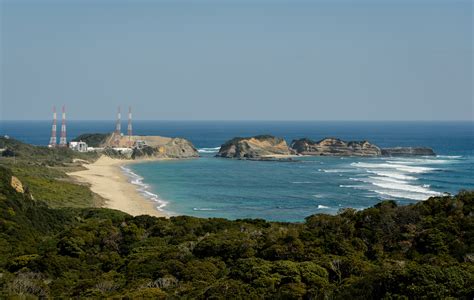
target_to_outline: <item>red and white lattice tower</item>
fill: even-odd
[[[53,106],[53,120],[51,134],[49,145],[49,147],[56,147],[57,141],[57,119],[56,108],[57,107]]]
[[[128,132],[129,146],[132,146],[132,112],[131,107],[129,107],[128,118],[128,123],[127,130]]]
[[[115,133],[114,139],[115,137],[115,144],[116,146],[120,146],[121,134],[121,109],[119,105],[118,109],[117,114],[116,126]]]
[[[62,147],[67,147],[66,129],[66,116],[65,107],[63,104],[62,111],[62,115],[61,132],[59,145]]]

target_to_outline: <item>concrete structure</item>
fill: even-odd
[[[84,141],[74,142],[74,141],[69,143],[69,148],[75,151],[82,152],[87,152],[89,147],[88,147],[87,143],[83,142]]]
[[[57,107],[53,106],[53,120],[51,134],[50,141],[48,147],[56,147],[57,143],[57,119],[56,108]]]
[[[119,105],[117,113],[116,127],[115,132],[115,146],[119,147],[120,146],[121,134],[121,109]]]
[[[66,129],[66,118],[65,107],[63,104],[62,111],[62,116],[61,133],[59,146],[63,147],[67,147]]]
[[[129,107],[128,118],[128,128],[127,126],[128,134],[128,143],[129,147],[132,147],[133,143],[132,138],[132,116],[131,107]]]

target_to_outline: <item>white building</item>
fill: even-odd
[[[84,141],[74,142],[74,141],[69,143],[69,148],[75,151],[82,152],[86,152],[88,151],[88,147],[87,143],[83,142]]]

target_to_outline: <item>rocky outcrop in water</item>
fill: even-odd
[[[257,136],[244,138],[238,137],[224,143],[216,156],[219,157],[245,159],[262,159],[270,157],[291,155],[293,153],[289,148],[285,140],[281,138],[268,135]]]
[[[381,156],[381,149],[377,146],[366,141],[351,141],[347,142],[336,138],[326,138],[317,142],[305,138],[292,141],[291,147],[297,154],[319,156]]]
[[[284,139],[268,135],[259,136],[244,138],[235,138],[222,145],[219,152],[216,156],[228,158],[249,159],[262,160],[287,156],[293,154],[300,155],[323,156],[359,156],[363,157],[386,156],[426,156],[435,155],[434,151],[430,148],[424,147],[401,147],[381,149],[378,146],[367,141],[346,141],[336,138],[326,138],[319,141],[315,141],[305,138],[293,140],[289,148]]]
[[[149,145],[145,145],[140,148],[134,148],[130,158],[136,159],[139,158],[173,158],[178,159],[199,157],[199,154],[197,150],[190,141],[182,138],[169,138],[165,143],[161,144]]]
[[[383,156],[432,156],[436,155],[432,148],[425,147],[397,147],[393,148],[385,148],[381,150]]]

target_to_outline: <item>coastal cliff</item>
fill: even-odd
[[[244,138],[238,137],[224,143],[216,156],[219,157],[244,159],[256,159],[275,156],[284,156],[292,154],[292,152],[283,138],[276,137],[268,135],[261,135],[257,136]]]
[[[158,136],[120,136],[117,143],[115,132],[111,134],[84,134],[74,139],[74,141],[84,141],[90,146],[104,148],[103,153],[111,157],[126,159],[151,158],[175,158],[179,159],[184,158],[190,158],[199,157],[199,154],[197,150],[191,142],[183,138],[174,138]],[[128,151],[123,149],[131,147],[132,151]],[[122,149],[116,149],[117,146]]]
[[[305,139],[293,140],[290,147],[298,154],[304,155],[325,156],[377,156],[381,155],[381,149],[377,146],[366,141],[351,141],[347,142],[336,138],[326,138],[317,142],[304,138]]]
[[[305,138],[295,140],[288,146],[285,139],[268,135],[257,136],[244,138],[238,137],[228,141],[222,145],[216,157],[262,160],[274,158],[282,158],[282,156],[295,155],[324,156],[356,156],[365,157],[388,156],[432,156],[436,154],[431,148],[425,147],[399,147],[383,149],[367,141],[346,141],[336,138],[325,138],[319,141],[315,141]]]
[[[158,144],[146,145],[141,148],[134,148],[131,156],[133,159],[140,158],[174,158],[178,159],[199,157],[199,154],[197,150],[190,141],[182,138],[171,138],[162,144]]]

